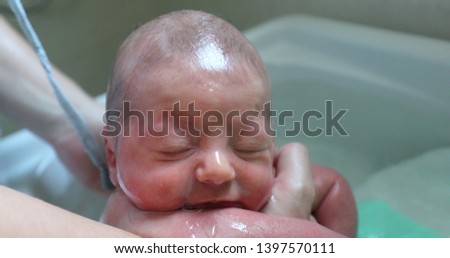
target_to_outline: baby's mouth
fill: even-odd
[[[244,204],[243,206],[240,202],[206,202],[208,203],[192,204],[186,204],[181,207],[181,210],[192,211],[197,211],[209,209],[231,208],[233,207],[236,208],[244,208]]]

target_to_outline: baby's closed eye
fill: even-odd
[[[233,149],[236,154],[237,155],[242,158],[247,159],[252,159],[260,157],[265,151],[269,150],[270,145],[266,142],[248,141],[241,141],[243,142],[234,143],[233,145]]]
[[[165,160],[169,161],[174,160],[178,160],[183,159],[188,157],[194,152],[194,148],[192,145],[186,144],[164,144],[166,145],[161,145],[156,151],[158,159],[161,160]]]

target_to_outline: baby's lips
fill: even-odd
[[[196,204],[186,204],[180,209],[185,210],[196,210],[211,209],[230,208],[245,208],[245,207],[242,203],[238,202],[218,201],[220,202],[208,202]]]

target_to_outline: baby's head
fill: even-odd
[[[262,116],[263,105],[270,101],[271,93],[270,86],[263,63],[256,50],[238,30],[225,21],[213,15],[197,11],[179,11],[162,16],[142,26],[130,35],[119,50],[111,75],[107,96],[107,110],[121,110],[120,122],[122,133],[115,137],[106,137],[106,149],[111,181],[126,194],[131,202],[140,209],[158,211],[236,206],[257,211],[268,201],[274,178],[273,159],[274,141],[264,130],[267,119]]]

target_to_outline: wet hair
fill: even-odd
[[[211,14],[199,11],[185,10],[170,13],[159,17],[143,25],[133,32],[125,41],[120,48],[112,67],[108,85],[106,110],[122,110],[122,102],[127,95],[134,77],[140,73],[150,71],[155,71],[163,65],[180,63],[186,60],[194,60],[196,46],[206,37],[213,37],[215,42],[219,44],[224,55],[230,58],[233,65],[239,65],[241,74],[227,74],[237,80],[245,72],[255,74],[269,85],[267,75],[262,61],[258,53],[242,33],[225,20]]]

